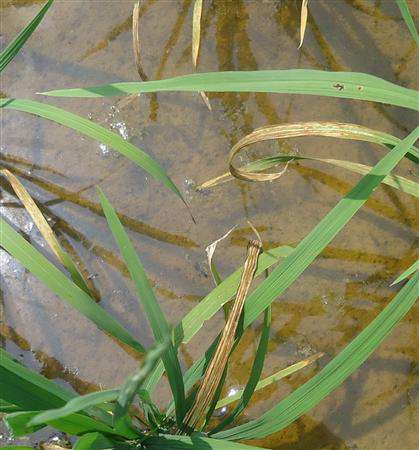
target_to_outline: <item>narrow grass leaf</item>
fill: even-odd
[[[28,242],[2,218],[0,218],[0,245],[15,258],[28,270],[53,291],[53,292],[94,323],[101,329],[120,341],[141,353],[145,352],[143,346],[118,322],[107,312],[102,308],[84,291],[68,278],[41,253],[33,246]]]
[[[419,95],[417,91],[405,88],[369,74],[353,72],[335,72],[301,69],[292,69],[288,70],[235,71],[200,73],[186,75],[167,79],[142,82],[126,82],[83,88],[53,90],[42,94],[59,97],[98,97],[119,96],[143,92],[179,91],[232,92],[264,92],[313,95],[373,101],[419,110]]]
[[[256,386],[255,391],[262,389],[294,373],[299,370],[304,368],[311,364],[324,355],[323,353],[318,353],[304,360],[287,367],[259,381]],[[234,395],[229,396],[222,399],[217,403],[216,408],[221,408],[230,404],[238,400],[242,397],[244,390],[242,389],[237,391]]]
[[[117,243],[136,288],[140,302],[146,314],[156,341],[163,344],[171,333],[169,325],[164,316],[148,280],[141,261],[132,244],[114,209],[102,191],[98,189],[101,204],[110,229]],[[172,392],[175,403],[178,423],[181,423],[184,414],[185,402],[184,388],[182,378],[182,374],[177,355],[177,351],[170,341],[167,349],[162,353],[162,358]]]
[[[73,435],[80,435],[89,432],[97,431],[115,435],[120,435],[117,431],[99,421],[85,415],[76,413],[54,420],[48,421],[47,425],[51,426],[63,432]],[[30,425],[31,420],[40,412],[38,411],[28,411],[9,414],[6,416],[5,420],[8,427],[16,437],[30,434],[39,429],[41,427]],[[130,436],[124,436],[122,437],[130,438],[135,435]]]
[[[306,29],[308,13],[308,0],[302,0],[301,4],[301,8],[300,29],[300,42],[298,48],[301,48],[303,42]]]
[[[17,177],[12,174],[9,170],[3,168],[0,172],[7,178],[15,193],[29,214],[51,250],[60,262],[69,272],[74,282],[89,295],[92,295],[83,276],[78,269],[76,265],[68,254],[62,248],[52,229],[34,201]]]
[[[419,45],[419,35],[416,28],[413,18],[411,14],[406,0],[396,0],[396,2],[401,12],[403,18],[410,33],[411,33],[412,37],[417,45]]]
[[[315,376],[305,383],[270,410],[257,419],[247,423],[219,433],[215,437],[225,439],[254,439],[261,438],[281,430],[312,408],[335,389],[359,367],[374,351],[405,315],[414,304],[418,296],[419,278],[419,273],[417,272],[406,285],[384,309],[367,327],[328,364]]]
[[[186,204],[179,190],[157,162],[141,149],[126,141],[115,133],[87,119],[57,107],[30,100],[23,100],[2,98],[0,101],[0,108],[11,109],[29,113],[52,121],[73,129],[100,142],[105,143],[129,159],[142,168],[155,178],[162,182],[169,189],[180,197],[185,204]]]
[[[392,286],[406,279],[407,278],[419,269],[419,260],[416,260],[413,264],[400,275],[397,279],[392,282],[390,286]]]
[[[11,62],[38,26],[53,2],[53,0],[49,0],[42,8],[34,18],[21,32],[0,54],[0,72]]]
[[[249,174],[249,178],[252,178],[254,173],[275,167],[283,163],[287,164],[297,161],[314,161],[329,164],[333,166],[343,168],[355,173],[363,175],[368,174],[373,167],[349,161],[305,156],[293,156],[282,154],[276,156],[263,158],[248,164],[240,168],[240,172]],[[387,185],[413,196],[419,197],[419,184],[402,176],[390,174],[384,178],[382,182]],[[199,189],[207,189],[231,181],[236,177],[232,176],[230,172],[226,173],[208,181],[199,186]],[[283,171],[277,173],[281,176]]]
[[[9,402],[5,401],[5,400],[0,398],[0,413],[8,413],[17,412],[22,410],[22,408]]]
[[[82,396],[78,396],[73,398],[60,408],[47,410],[40,413],[31,419],[28,425],[38,425],[47,423],[52,420],[56,420],[74,413],[87,410],[93,406],[106,402],[113,401],[118,397],[119,390],[117,389],[94,392]]]
[[[235,408],[227,417],[209,433],[212,434],[220,431],[237,419],[238,416],[242,413],[249,403],[256,389],[261,376],[265,359],[268,349],[268,345],[270,336],[272,312],[271,309],[271,305],[264,311],[264,319],[262,331],[255,357],[248,381],[242,393],[239,404]]]

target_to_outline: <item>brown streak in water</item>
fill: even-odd
[[[35,201],[40,210],[53,220],[55,224],[53,229],[62,244],[66,246],[67,251],[71,252],[71,257],[75,259],[79,262],[78,268],[83,271],[83,275],[90,273],[82,264],[82,259],[76,254],[75,250],[65,238],[64,233],[72,239],[78,241],[86,249],[105,261],[110,266],[117,270],[126,278],[131,278],[123,260],[110,250],[97,244],[93,244],[86,236],[76,229],[63,219],[53,213],[50,209],[40,202]],[[192,294],[183,294],[179,295],[169,289],[160,287],[156,287],[156,282],[150,278],[149,281],[158,294],[172,300],[185,300],[194,302],[200,300],[202,297]],[[14,195],[14,191],[4,186],[2,179],[0,183],[10,194]],[[21,207],[20,203],[15,205]]]
[[[15,167],[4,165],[4,167],[16,173],[16,174],[66,201],[87,209],[92,212],[98,215],[103,216],[102,210],[99,204],[87,199],[82,198],[78,192],[68,190],[58,185],[42,179],[41,177],[37,177]],[[157,240],[175,245],[184,248],[198,248],[197,244],[186,237],[162,231],[145,223],[132,218],[123,214],[117,213],[122,223],[131,230]]]
[[[171,53],[179,38],[187,16],[191,4],[191,0],[184,0],[182,6],[181,10],[177,17],[174,25],[171,31],[169,38],[163,48],[162,52],[162,56],[154,78],[155,80],[160,79],[163,74],[166,64]],[[156,121],[158,112],[159,104],[157,100],[157,94],[152,94],[150,100],[150,120]]]
[[[295,170],[299,173],[307,176],[334,190],[342,195],[346,195],[351,189],[353,187],[349,184],[333,176],[316,169],[299,165],[290,165],[290,169]],[[365,203],[364,207],[370,209],[379,215],[400,223],[406,225],[417,222],[418,218],[413,216],[400,217],[399,212],[390,207],[385,203],[371,196]]]
[[[82,61],[98,52],[103,50],[107,48],[111,42],[118,38],[122,33],[131,30],[132,26],[132,13],[125,20],[114,27],[110,32],[106,34],[105,38],[89,49],[81,56],[80,61]],[[149,0],[148,2],[142,3],[139,13],[139,17],[145,14],[147,10],[156,0]]]
[[[385,20],[395,20],[398,18],[387,14],[382,12],[380,8],[376,7],[372,7],[367,4],[361,0],[345,0],[345,2],[353,8],[363,13],[376,19]]]
[[[58,175],[66,179],[69,179],[69,177],[50,166],[44,165],[39,165],[33,162],[14,155],[4,154],[6,153],[0,153],[0,159],[7,162],[14,164],[19,164],[29,168],[29,170],[36,170],[48,172],[53,174]]]

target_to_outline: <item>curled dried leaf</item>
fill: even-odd
[[[369,142],[385,146],[395,146],[400,140],[391,135],[364,127],[356,124],[335,122],[300,122],[298,123],[268,126],[257,129],[240,140],[232,147],[228,162],[230,171],[209,180],[199,185],[197,189],[206,189],[228,181],[233,177],[249,181],[270,181],[281,177],[289,164],[294,160],[311,160],[331,164],[364,175],[372,168],[368,166],[348,161],[297,155],[280,154],[253,162],[239,168],[234,165],[234,159],[243,148],[256,143],[269,140],[282,139],[303,136],[320,136]],[[397,175],[389,175],[382,181],[386,184],[418,197],[418,188],[417,183]],[[286,163],[285,168],[275,173],[261,173],[261,171],[277,166],[282,163]],[[416,157],[417,151],[416,147],[411,147],[410,152],[412,157]]]

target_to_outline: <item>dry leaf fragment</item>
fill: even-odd
[[[304,38],[307,23],[308,9],[308,0],[302,0],[301,9],[300,33],[300,43],[298,47],[299,49],[302,46]]]

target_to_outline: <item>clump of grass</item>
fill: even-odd
[[[381,343],[416,302],[419,281],[418,262],[403,272],[392,284],[410,278],[378,316],[318,373],[258,418],[232,427],[250,402],[255,392],[313,363],[323,355],[317,354],[261,379],[269,340],[272,302],[291,286],[359,210],[382,182],[416,196],[419,191],[417,183],[390,173],[405,156],[418,163],[418,151],[414,145],[419,136],[419,127],[402,140],[358,125],[329,122],[306,122],[263,127],[242,138],[230,151],[229,172],[201,185],[207,188],[235,177],[251,181],[264,181],[279,178],[281,173],[261,173],[267,169],[298,159],[320,161],[360,173],[362,178],[295,248],[283,246],[261,253],[261,241],[252,241],[244,265],[225,279],[217,278],[217,286],[172,329],[162,311],[151,287],[144,267],[114,209],[102,190],[98,192],[103,211],[137,291],[139,302],[148,320],[155,339],[154,345],[147,349],[115,319],[94,301],[94,294],[72,259],[62,248],[37,205],[17,178],[8,170],[1,171],[40,230],[57,262],[62,265],[60,269],[20,235],[6,220],[0,218],[0,245],[59,297],[68,303],[110,336],[143,356],[141,366],[117,388],[79,396],[17,362],[4,350],[0,348],[0,412],[6,413],[5,422],[15,437],[29,435],[48,425],[76,437],[75,450],[100,449],[186,449],[243,450],[257,448],[231,441],[259,439],[281,430],[319,403],[355,371]],[[208,73],[140,83],[120,83],[90,88],[52,91],[47,94],[56,96],[95,97],[170,90],[190,91],[273,92],[318,95],[376,101],[418,110],[418,93],[367,74],[299,70],[273,71]],[[317,135],[373,142],[388,148],[388,152],[373,168],[348,161],[281,154],[240,167],[235,167],[234,158],[242,148],[260,141],[306,135]],[[181,198],[180,192],[159,165],[144,152],[100,126],[59,108],[27,100],[1,99],[0,107],[28,112],[64,125],[108,144],[146,170]],[[245,330],[263,313],[264,320],[260,338],[246,386],[232,397],[220,399],[230,355],[240,341]],[[199,359],[183,374],[178,358],[179,345],[188,343],[213,315],[233,299],[224,328]],[[0,71],[10,62],[41,21],[51,4],[49,0],[34,19],[0,56]],[[173,402],[160,410],[152,395],[165,372],[169,383]],[[195,0],[193,59],[195,67],[199,49],[199,25],[203,2]],[[210,412],[233,402],[239,403],[223,421],[214,424]],[[135,54],[139,58],[138,5],[134,9],[133,35]],[[277,265],[254,291],[249,293],[252,279]],[[413,37],[412,20],[405,1],[397,1]],[[302,43],[307,17],[307,2],[303,0],[300,31]]]

